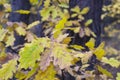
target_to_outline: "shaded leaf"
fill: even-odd
[[[20,80],[21,80],[25,79],[26,75],[25,73],[21,71],[17,71],[15,75],[16,78]]]
[[[65,44],[69,44],[71,40],[71,37],[67,37],[63,39],[62,43]]]
[[[31,71],[28,72],[26,76],[25,80],[27,80],[36,73],[37,70],[39,66],[37,62],[35,65],[31,70]]]
[[[54,70],[54,66],[51,64],[44,72],[40,70],[38,72],[36,76],[35,75],[35,80],[55,80],[56,71]]]
[[[41,54],[41,56],[40,69],[43,71],[45,71],[50,64],[50,63],[52,60],[50,50],[46,50],[43,54],[42,56]]]

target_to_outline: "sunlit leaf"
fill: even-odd
[[[85,34],[86,36],[90,36],[91,34],[91,30],[88,28],[83,29],[85,30]]]
[[[85,53],[84,54],[84,55],[81,59],[82,64],[87,64],[89,60],[93,55],[94,54],[90,51]]]
[[[62,4],[59,4],[59,6],[65,8],[69,8],[69,5],[64,3],[60,3]]]
[[[80,12],[80,10],[79,6],[75,6],[77,7],[72,8],[71,11],[78,13]]]
[[[66,20],[67,22],[67,17],[65,15],[62,19],[62,21],[61,19],[55,27],[53,31],[54,38],[57,38],[61,32],[61,31],[65,26]]]
[[[93,53],[94,53],[99,60],[103,59],[101,58],[104,57],[105,53],[105,50],[103,49],[104,47],[104,42],[102,42],[95,50]]]
[[[69,44],[71,40],[71,37],[67,37],[63,39],[62,43],[65,44]]]
[[[90,50],[94,49],[95,45],[95,39],[91,38],[85,45],[90,49],[92,49]]]
[[[14,45],[15,38],[13,33],[11,33],[11,34],[8,38],[6,42],[6,47]]]
[[[58,15],[59,17],[58,10],[55,10],[58,8],[56,8],[52,10],[52,18],[55,19]]]
[[[43,52],[45,47],[48,47],[49,43],[48,45],[48,39],[46,38],[42,38],[35,40],[30,43],[26,43],[24,48],[21,49],[19,53],[20,56],[19,63],[20,61],[19,68],[25,68],[26,69],[30,67],[34,67],[35,66],[35,62],[38,60],[40,60],[40,56],[41,52]]]
[[[109,64],[114,67],[118,68],[120,66],[120,62],[114,58],[106,59],[108,58],[104,57],[102,58],[102,62]]]
[[[27,80],[36,73],[37,70],[39,66],[36,62],[35,66],[31,69],[32,70],[28,72],[26,76],[25,80]]]
[[[17,27],[16,30],[16,32],[20,35],[25,36],[26,34],[26,30],[25,29],[21,27]]]
[[[94,20],[90,19],[85,22],[85,26],[89,26],[93,21]]]
[[[0,29],[0,42],[1,40],[2,42],[5,37],[7,32],[8,31],[4,29]]]
[[[88,13],[89,9],[89,7],[85,7],[85,9],[84,7],[80,13],[81,14],[83,15]]]
[[[34,21],[36,22],[32,22],[32,23],[28,25],[27,29],[32,29],[30,28],[34,27],[40,23],[40,21]]]
[[[16,12],[22,14],[30,14],[30,11],[28,10],[18,10],[14,12]]]
[[[7,0],[0,0],[0,5],[7,3]]]
[[[69,47],[71,47],[77,50],[81,50],[85,48],[79,45],[72,45]]]
[[[29,0],[31,4],[35,5],[38,4],[39,0]]]
[[[63,3],[68,4],[69,2],[69,0],[57,0],[60,2],[58,3]]]
[[[8,63],[3,64],[1,69],[0,70],[0,79],[4,80],[8,80],[8,79],[13,77],[13,73],[17,72],[16,71],[17,60],[15,59],[10,60]]]
[[[105,69],[98,65],[97,66],[98,70],[102,73],[106,75],[111,78],[113,78],[112,74]]]
[[[53,65],[54,64],[55,66],[59,65],[60,68],[63,69],[71,65],[72,65],[73,58],[71,54],[67,51],[67,46],[63,44],[64,45],[60,44],[56,43],[56,45],[55,43],[53,47],[54,47],[52,50],[52,55],[50,55],[54,57]]]
[[[44,7],[49,7],[51,1],[49,0],[45,0],[44,3]]]
[[[75,13],[70,16],[73,17],[73,18],[79,15]]]
[[[20,80],[21,80],[25,79],[26,75],[25,73],[21,71],[17,71],[15,75],[16,78]]]
[[[120,80],[120,73],[117,73],[117,75],[116,80]]]
[[[40,14],[42,17],[42,21],[48,20],[49,16],[50,16],[50,12],[52,9],[52,7],[47,7],[49,8],[42,8],[44,9],[40,10]]]
[[[62,42],[68,35],[69,34],[62,34],[58,36],[57,41],[58,42]]]
[[[74,32],[77,33],[80,31],[80,27],[76,27],[78,28],[74,28]]]

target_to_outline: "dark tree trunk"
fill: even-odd
[[[86,7],[89,7],[90,11],[85,15],[85,21],[89,20],[87,19],[92,19],[93,21],[93,22],[90,26],[91,30],[95,33],[97,37],[96,38],[96,45],[97,47],[100,43],[101,37],[100,39],[101,31],[101,16],[102,10],[103,0],[70,0],[70,4],[69,2],[70,8],[76,7],[74,6],[78,5],[80,8],[81,9],[82,9]],[[78,34],[76,34],[73,44],[79,44],[84,46],[84,45],[89,39],[89,37],[80,38]]]
[[[14,22],[23,22],[27,24],[29,23],[29,14],[24,15],[26,14],[21,14],[14,12],[17,10],[28,10],[32,7],[31,6],[29,2],[29,0],[12,0],[10,1],[11,3],[12,8],[12,12],[11,12],[9,17],[9,21]],[[14,35],[16,40],[15,41],[14,46],[20,45],[24,43],[25,41],[23,36],[20,36],[15,33]],[[8,48],[7,47],[7,52],[11,52],[12,51]],[[17,49],[16,48],[16,50],[17,50]]]
[[[40,20],[40,17],[38,13],[37,15],[31,14],[21,14],[14,12],[17,10],[30,10],[31,6],[30,2],[28,1],[30,0],[13,0],[9,1],[11,2],[12,9],[12,13],[11,11],[9,18],[9,21],[14,22],[23,22],[27,24],[29,24],[33,22],[33,21]],[[41,25],[42,24],[38,25],[33,29],[32,30],[33,34],[34,33],[39,37],[43,36],[42,35],[42,30]],[[16,44],[13,46],[16,46],[24,43],[25,41],[23,36],[18,36],[16,33],[15,36],[16,40],[14,44]]]
[[[31,6],[29,2],[29,0],[11,0],[12,12],[10,14],[9,20],[13,22],[23,22],[27,24],[29,23],[29,14],[25,15],[26,14],[20,14],[13,11],[20,10],[28,10],[32,7]]]
[[[102,10],[103,0],[70,0],[70,4],[69,2],[70,8],[76,7],[74,6],[78,5],[80,8],[81,9],[82,9],[86,7],[89,7],[90,9],[90,11],[83,17],[85,17],[85,21],[89,20],[87,19],[92,19],[93,21],[93,23],[89,26],[92,31],[96,34],[96,39],[95,37],[96,41],[96,45],[95,43],[96,47],[100,44],[101,38],[100,34],[101,36],[101,16]],[[82,38],[79,37],[79,34],[77,34],[73,37],[76,37],[72,40],[72,44],[79,44],[85,47],[85,43],[91,38],[86,36]],[[86,69],[89,70],[94,69],[94,64],[96,63],[97,61],[95,56],[94,55],[88,63],[91,65]],[[61,73],[63,74],[62,77],[64,77],[60,80],[75,80],[75,78],[68,73],[66,72]],[[81,62],[79,62],[75,65],[81,65]],[[95,63],[93,64],[91,63]],[[83,80],[85,80],[84,78]]]

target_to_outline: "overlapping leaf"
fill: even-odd
[[[5,37],[7,32],[8,31],[4,29],[0,29],[0,41],[2,41]]]
[[[103,59],[101,58],[104,57],[105,53],[105,50],[103,49],[104,47],[104,42],[102,42],[95,50],[93,53],[94,53],[99,60]]]
[[[11,34],[8,38],[6,42],[6,47],[14,45],[15,38],[13,33],[11,33]]]
[[[25,68],[26,69],[30,67],[34,67],[35,66],[35,62],[38,60],[40,60],[40,56],[41,52],[43,52],[45,47],[48,47],[49,46],[48,39],[49,38],[40,38],[36,40],[35,40],[30,43],[25,44],[25,47],[21,49],[19,53],[20,56],[19,63],[20,61],[19,68]]]
[[[53,34],[54,38],[57,38],[61,32],[61,31],[65,26],[66,21],[67,23],[67,17],[65,15],[58,23],[55,27],[53,31]]]
[[[0,79],[3,80],[8,80],[8,79],[13,77],[13,73],[17,72],[16,71],[17,59],[13,59],[11,60],[7,63],[3,64],[1,69],[0,70]]]
[[[18,27],[17,26],[16,31],[19,35],[25,36],[26,34],[26,30],[22,27]]]
[[[95,45],[95,41],[92,37],[85,45],[90,49],[92,49],[90,50],[94,49]]]
[[[36,76],[35,75],[35,80],[56,80],[55,76],[56,74],[56,72],[53,65],[51,64],[44,72],[40,70],[38,72]]]
[[[71,65],[72,65],[73,58],[71,54],[68,52],[66,47],[68,47],[66,45],[62,44],[57,44],[57,43],[53,46],[54,48],[52,50],[52,56],[54,57],[54,61],[53,62],[56,67],[57,65],[62,69],[63,69]]]

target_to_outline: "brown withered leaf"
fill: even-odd
[[[41,56],[40,69],[43,71],[47,69],[47,68],[50,64],[51,60],[51,55],[50,57],[51,54],[49,50],[46,50],[43,54],[42,56],[41,54]]]

